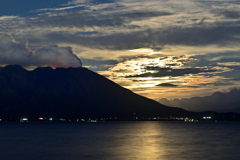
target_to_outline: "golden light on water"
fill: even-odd
[[[126,156],[131,159],[144,159],[142,160],[148,159],[155,160],[163,158],[163,157],[166,153],[166,147],[163,146],[161,141],[163,136],[161,130],[161,124],[157,123],[152,123],[145,122],[141,123],[141,128],[143,129],[140,129],[136,132],[134,129],[130,130],[127,136],[121,137],[122,139],[122,144],[116,145],[117,146],[117,150],[115,150],[116,154],[121,155],[124,160],[127,158],[123,158],[126,157]],[[137,124],[133,124],[133,127],[136,126],[140,125],[140,124],[135,123]]]

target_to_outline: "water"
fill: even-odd
[[[7,160],[82,160],[156,160],[154,159],[163,160],[240,160],[240,154],[239,150],[240,146],[240,122],[205,122],[195,123],[173,122],[116,122],[94,123],[49,123],[45,122],[41,123],[34,122],[22,123],[8,123],[0,122],[0,160]]]

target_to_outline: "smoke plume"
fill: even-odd
[[[43,67],[45,66],[49,66],[53,68],[61,67],[65,68],[72,67],[82,67],[82,63],[80,59],[74,54],[71,48],[72,47],[60,47],[56,45],[46,45],[41,48],[34,51],[31,50],[28,46],[28,41],[26,40],[21,40],[20,42],[16,42],[14,38],[8,34],[4,34],[0,36],[0,65],[5,65],[16,64],[20,65],[24,67],[35,66]]]

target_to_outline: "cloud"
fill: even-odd
[[[215,47],[238,44],[240,33],[239,19],[229,20],[216,16],[216,12],[223,9],[215,9],[214,11],[215,6],[221,6],[224,4],[218,3],[206,6],[205,2],[182,1],[181,3],[172,0],[166,1],[157,1],[151,0],[147,2],[132,1],[124,0],[119,2],[109,1],[89,1],[89,3],[85,4],[84,8],[67,12],[57,12],[42,14],[36,17],[23,20],[19,24],[16,20],[10,28],[8,24],[9,31],[16,31],[16,26],[21,34],[29,34],[32,39],[41,39],[47,42],[52,42],[57,44],[80,45],[89,48],[115,50],[124,50],[142,48],[149,48],[156,49],[163,48],[167,45],[174,46],[178,45],[199,47],[197,46],[216,45]],[[68,5],[85,3],[87,1],[70,1]],[[229,6],[232,2],[230,2],[225,5]]]
[[[134,21],[138,21],[155,17],[165,16],[172,15],[172,13],[168,12],[159,11],[155,12],[151,11],[137,11],[117,12],[111,14],[100,11],[81,10],[83,11],[79,12],[75,12],[56,14],[44,14],[35,19],[29,19],[25,22],[25,26],[27,27],[31,26],[32,28],[33,26],[40,27],[76,27],[77,29],[89,27],[103,27],[101,28],[110,27],[116,27],[114,28],[121,26],[125,28],[135,28],[139,26],[128,24]]]
[[[87,3],[101,3],[99,4],[104,3],[110,3],[116,1],[114,0],[72,0],[68,2],[68,4],[72,4]]]
[[[218,65],[227,66],[240,66],[240,62],[226,62],[220,63],[221,62],[217,63]]]
[[[0,21],[9,20],[13,20],[19,18],[18,16],[1,16],[0,19]]]
[[[217,16],[223,16],[224,18],[231,19],[239,19],[240,13],[239,11],[240,7],[239,5],[231,5],[226,7],[218,7],[214,8],[211,12]]]
[[[214,70],[210,69],[209,70],[198,68],[192,68],[176,69],[169,68],[153,67],[147,67],[149,66],[145,67],[145,69],[150,70],[157,71],[154,73],[148,73],[140,74],[136,75],[126,76],[127,78],[134,77],[164,77],[169,76],[173,77],[182,76],[188,74],[194,74],[210,72],[215,72],[218,70]]]
[[[84,65],[84,67],[91,68],[91,70],[96,71],[103,71],[108,69],[118,63],[118,61],[114,60],[107,60],[95,59],[97,60],[91,59],[84,59],[82,58],[81,60]],[[94,64],[94,66],[91,65]]]
[[[175,85],[170,83],[162,83],[155,86],[168,87],[177,87],[179,85]]]
[[[124,0],[118,3],[106,3],[104,9],[97,8],[96,10],[90,8],[98,6],[106,1],[96,2],[92,2],[86,5],[85,9],[80,9],[76,11],[42,15],[33,19],[27,19],[22,27],[24,28],[31,28],[40,27],[49,30],[40,36],[46,41],[57,43],[75,44],[91,48],[101,49],[120,50],[143,48],[162,48],[166,45],[174,45],[197,46],[209,45],[213,44],[218,46],[238,43],[240,33],[239,20],[229,21],[215,16],[216,13],[211,10],[215,6],[203,7],[201,8],[197,2],[183,1],[183,5],[173,1],[151,1],[147,2],[129,1]],[[84,32],[88,32],[92,30],[93,35],[84,34]],[[84,1],[72,1],[75,3],[84,3]],[[193,9],[187,8],[193,6]]]
[[[32,50],[28,47],[28,43],[27,40],[21,40],[20,42],[16,42],[14,38],[9,35],[5,34],[0,37],[0,64],[2,65],[17,64],[24,66],[22,67],[37,66],[50,66],[54,68],[58,67],[62,67],[66,68],[71,67],[81,67],[82,65],[81,61],[77,56],[73,54],[72,49],[69,47],[59,47],[56,45],[46,45],[40,48],[35,51],[30,51]]]
[[[94,36],[78,35],[65,32],[56,32],[50,33],[45,35],[44,39],[52,41],[57,43],[61,43],[76,44],[91,48],[99,49],[122,50],[127,50],[139,48],[150,48],[154,49],[163,48],[167,45],[175,46],[173,45],[194,46],[202,46],[213,45],[222,46],[235,45],[239,42],[240,30],[240,26],[236,25],[226,26],[228,24],[220,24],[217,26],[206,27],[204,26],[195,26],[183,28],[184,27],[176,27],[162,28],[154,29],[156,28],[140,30],[134,30],[130,32],[117,32],[109,34],[95,34]],[[87,22],[89,26],[90,25],[96,25],[96,22],[99,22],[98,25],[103,24],[101,25],[116,26],[123,26],[123,20],[119,18],[119,21],[105,20],[107,21],[91,21]],[[127,29],[129,27],[133,27],[133,25],[124,27]],[[68,24],[71,25],[71,22]]]

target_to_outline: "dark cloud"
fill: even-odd
[[[106,60],[90,59],[81,59],[81,60],[85,67],[86,66],[90,66],[94,65],[95,67],[96,68],[91,68],[91,70],[98,71],[108,70],[111,67],[117,64],[118,63],[119,63],[118,61],[114,60]]]
[[[155,86],[168,87],[177,87],[179,85],[175,85],[170,83],[162,83]]]
[[[199,67],[200,66],[222,66],[218,64],[220,63],[229,62],[240,62],[240,55],[239,57],[240,51],[231,52],[227,51],[226,52],[222,52],[212,53],[196,55],[190,56],[189,59],[193,59],[194,60],[182,61],[183,62],[185,66]],[[228,66],[229,68],[233,68],[233,66]]]
[[[200,86],[187,86],[190,88],[200,88]]]
[[[224,12],[223,13],[223,14],[226,18],[239,19],[240,15],[240,11],[226,11]]]
[[[213,44],[221,46],[232,44],[236,44],[240,41],[238,37],[240,34],[240,25],[228,24],[217,24],[209,27],[207,26],[195,26],[186,28],[182,27],[173,27],[153,29],[149,29],[140,31],[136,31],[120,33],[111,34],[107,35],[83,36],[69,35],[71,34],[60,32],[56,32],[48,34],[45,38],[50,41],[57,42],[62,43],[60,42],[82,45],[87,47],[101,49],[120,50],[142,48],[161,48],[167,45],[188,45],[192,46],[213,45]]]
[[[166,64],[166,66],[171,66],[169,67],[174,66],[178,66],[178,64]]]
[[[239,19],[240,15],[240,11],[236,10],[233,8],[232,9],[234,10],[232,10],[228,8],[229,9],[216,9],[212,10],[212,13],[216,15],[217,16],[223,16],[228,19]]]
[[[81,59],[85,66],[86,65],[90,65],[94,63],[96,65],[114,65],[118,63],[118,61],[114,60],[107,60],[93,59]]]
[[[26,21],[26,26],[51,27],[80,27],[78,28],[87,27],[92,27],[97,26],[97,27],[118,26],[123,26],[129,28],[134,28],[139,26],[132,25],[128,25],[131,21],[142,20],[154,17],[172,15],[172,13],[164,12],[145,12],[143,11],[122,13],[122,12],[111,14],[104,14],[100,11],[82,11],[80,12],[76,12],[51,16],[47,15],[42,15],[36,19]]]
[[[44,15],[33,21],[31,21],[27,22],[27,25],[37,26],[46,27],[50,26],[53,27],[87,27],[100,26],[98,27],[109,26],[119,26],[123,24],[124,22],[122,18],[114,19],[110,17],[106,16],[106,17],[99,16],[98,14],[92,13],[88,11],[83,12],[85,13],[72,13],[64,15],[53,16],[49,17],[48,15]]]
[[[10,27],[10,29],[15,30],[15,28],[27,28],[30,30],[37,27],[39,28],[50,29],[40,36],[44,41],[56,43],[62,43],[75,44],[98,49],[123,50],[142,48],[151,48],[155,50],[161,50],[166,45],[176,45],[199,46],[210,45],[214,44],[219,46],[233,44],[238,44],[240,33],[240,22],[237,18],[240,12],[235,9],[232,11],[228,9],[216,9],[211,11],[207,10],[207,18],[197,17],[196,13],[192,13],[196,16],[191,17],[191,21],[193,20],[197,21],[189,23],[189,19],[180,19],[183,24],[179,25],[175,24],[176,17],[171,15],[179,14],[174,9],[170,11],[158,10],[131,10],[125,6],[118,10],[119,9],[114,10],[118,3],[114,3],[109,7],[115,11],[103,11],[95,5],[89,5],[97,8],[94,10],[88,8],[75,11],[64,12],[53,14],[44,14],[34,18],[29,18],[21,21],[21,23],[15,22],[10,26],[6,26],[6,28]],[[148,25],[146,21],[140,22],[143,20],[147,20],[156,17],[162,17],[167,16],[171,17],[169,25],[163,25],[159,22],[154,23],[151,21]],[[231,21],[225,21],[214,19],[216,18],[210,19],[212,14],[219,15],[224,15],[235,19]],[[111,3],[115,1],[98,1],[90,3]],[[68,30],[62,29],[66,27],[70,29]],[[32,39],[38,39],[40,38],[35,38],[32,35]],[[54,30],[55,26],[59,29]],[[88,29],[92,31],[85,31],[83,31]],[[104,34],[100,32],[104,30]],[[111,28],[109,32],[107,30]]]
[[[126,76],[127,78],[134,77],[162,77],[169,76],[173,77],[182,76],[188,74],[194,74],[210,72],[215,72],[218,70],[207,70],[199,68],[193,68],[177,69],[166,68],[154,67],[145,67],[145,69],[150,70],[158,71],[155,73],[147,73],[136,75]]]
[[[56,45],[47,45],[40,48],[35,51],[31,51],[26,40],[23,40],[19,42],[16,42],[12,36],[5,34],[0,37],[0,64],[3,65],[13,64],[17,64],[21,65],[25,67],[32,66],[50,66],[54,68],[59,67],[65,67],[63,68],[72,67],[81,67],[82,65],[81,61],[77,56],[73,54],[72,49],[69,47],[59,47]]]
[[[240,12],[236,9],[214,9],[210,10],[206,9],[206,17],[198,17],[197,12],[192,12],[193,17],[187,18],[180,18],[179,21],[182,21],[183,25],[176,25],[177,18],[171,15],[175,15],[186,12],[183,10],[178,10],[180,6],[172,2],[169,3],[169,5],[177,8],[168,11],[164,11],[164,8],[157,10],[149,8],[144,10],[141,2],[135,4],[139,5],[134,11],[130,9],[127,2],[115,3],[116,2],[111,0],[103,1],[95,1],[97,0],[87,2],[92,5],[86,5],[86,9],[80,9],[77,11],[61,11],[61,13],[50,14],[50,13],[38,15],[38,17],[23,19],[20,24],[16,21],[10,26],[10,30],[14,30],[17,28],[27,28],[30,30],[37,27],[39,28],[50,29],[43,34],[44,37],[40,36],[44,41],[56,43],[61,43],[76,44],[92,48],[102,49],[121,50],[141,48],[152,48],[156,50],[161,50],[166,45],[182,45],[201,46],[214,44],[219,45],[238,44],[240,32],[240,22],[238,19]],[[140,21],[157,17],[167,16],[171,17],[169,23],[163,19],[158,18],[163,23],[167,22],[168,25],[163,25],[159,22],[153,23],[151,20],[149,24],[145,22]],[[235,18],[235,20],[229,21],[215,19],[212,15],[220,15]],[[112,3],[112,5],[101,6],[106,10],[102,11],[98,5],[103,3]],[[73,30],[71,31],[67,30],[61,29],[65,27]],[[83,31],[87,29],[95,31],[85,32]],[[108,32],[106,27],[110,27],[111,31]],[[118,5],[122,4],[122,8],[118,9]],[[59,27],[55,31],[54,27]],[[235,3],[231,1],[229,4]],[[100,32],[104,29],[104,33]],[[189,24],[189,19],[192,22]],[[182,4],[188,4],[187,2]]]
[[[230,86],[235,84],[236,83],[228,82],[221,82],[217,83],[208,83],[207,85],[220,86]],[[206,85],[206,84],[205,83],[205,85]]]
[[[127,73],[132,72],[132,70],[126,69],[121,69],[117,70],[112,70],[113,72],[118,73]]]
[[[154,54],[150,55],[142,54],[139,54],[135,55],[123,56],[117,57],[122,61],[136,60],[140,58],[150,58],[148,59],[155,58],[159,58],[161,60],[165,58],[161,58],[165,55],[159,54]]]
[[[167,12],[158,12],[160,11],[156,12],[157,11],[153,12],[149,11],[147,12],[143,12],[137,11],[139,12],[131,12],[118,15],[121,17],[121,18],[133,20],[142,20],[148,18],[157,17],[164,16],[173,15],[173,13]]]
[[[147,80],[141,80],[137,79],[139,80],[135,79],[130,80],[133,82],[145,82]]]

